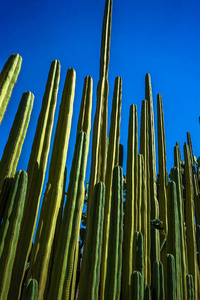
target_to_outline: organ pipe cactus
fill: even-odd
[[[152,287],[153,299],[158,300],[164,300],[165,298],[164,280],[164,278],[163,265],[161,261],[155,261],[153,265],[153,270],[152,283]]]
[[[144,279],[142,275],[139,271],[134,271],[132,275],[131,290],[131,298],[135,300],[139,300],[144,299],[144,285],[143,281]]]
[[[149,164],[150,186],[151,208],[151,220],[155,219],[155,218],[159,217],[159,207],[157,197],[156,175],[156,165],[155,144],[155,138],[154,123],[153,102],[152,94],[151,81],[150,74],[146,74],[145,81],[145,97],[148,102],[148,112],[149,116],[148,120],[149,140]],[[158,230],[153,230],[155,229],[151,228],[151,260],[152,264],[156,261],[160,259],[160,241],[159,234]]]
[[[189,274],[186,276],[188,291],[188,300],[195,300],[195,294],[194,285],[193,276]]]
[[[12,298],[17,294],[17,289],[20,296],[21,284],[29,254],[31,249],[32,241],[36,225],[36,223],[44,180],[47,165],[47,161],[50,147],[51,137],[54,119],[54,115],[57,101],[57,97],[60,74],[60,64],[57,60],[52,62],[50,70],[42,103],[42,106],[38,120],[36,131],[29,160],[27,172],[29,177],[25,206],[25,211],[22,222],[22,226],[18,243],[12,279],[11,289],[9,293],[9,297]]]
[[[26,284],[23,290],[22,300],[37,300],[38,292],[38,284],[36,280],[34,279],[29,279]]]
[[[15,256],[17,244],[19,237],[22,217],[23,215],[25,198],[26,194],[28,178],[27,173],[21,170],[15,175],[14,181],[12,184],[3,218],[3,221],[0,228],[0,271],[0,299],[2,300],[7,299],[10,283]]]
[[[133,270],[135,271],[139,271],[143,276],[144,274],[144,253],[143,240],[143,236],[141,232],[136,232],[134,233],[133,248]]]
[[[64,213],[59,236],[57,243],[56,251],[54,260],[51,278],[51,282],[49,292],[49,296],[53,299],[69,299],[70,285],[71,283],[74,260],[75,251],[78,240],[80,223],[84,197],[84,186],[86,151],[86,135],[84,132],[80,132],[77,137],[77,138],[70,176],[70,180],[68,188],[67,196]]]
[[[133,263],[133,238],[135,230],[135,215],[136,191],[136,187],[137,181],[136,177],[137,173],[137,152],[138,148],[137,131],[137,109],[136,105],[132,105],[130,108],[129,122],[128,143],[127,164],[126,187],[126,199],[125,206],[124,227],[123,250],[122,279],[122,297],[127,300],[131,298],[131,289],[130,291],[131,283],[131,278],[133,270],[132,261]]]
[[[185,209],[186,213],[186,229],[187,227],[186,236],[187,245],[188,261],[188,269],[189,273],[193,276],[195,295],[195,299],[198,299],[200,297],[199,292],[200,292],[199,285],[199,280],[197,258],[197,254],[196,256],[197,251],[196,246],[194,217],[194,195],[192,177],[192,172],[191,161],[190,157],[189,148],[187,144],[185,144],[184,147],[185,169],[186,192],[186,205]]]
[[[111,122],[109,136],[109,141],[107,153],[107,163],[105,183],[106,184],[105,205],[103,235],[102,261],[101,266],[101,296],[103,297],[104,293],[107,269],[107,263],[109,232],[110,223],[111,205],[112,186],[113,176],[113,170],[114,166],[118,165],[119,161],[119,144],[120,130],[121,108],[121,101],[122,85],[122,81],[120,77],[117,77],[115,81],[112,110],[111,118]]]
[[[121,282],[122,255],[123,226],[123,176],[122,167],[116,166],[113,171],[112,197],[111,204],[111,209],[112,213],[110,216],[110,222],[109,233],[108,246],[107,269],[105,288],[105,294],[104,298],[108,300],[112,299],[116,300],[120,298]]]
[[[79,291],[79,295],[78,300],[87,300],[91,299],[93,300],[98,299],[98,292],[100,276],[101,249],[102,245],[102,241],[103,223],[104,215],[105,193],[105,186],[102,182],[98,182],[95,186],[94,190],[94,194],[93,196],[94,200],[92,203],[90,214],[88,212],[87,221],[87,225],[86,229],[87,233],[87,237],[84,249],[82,265],[80,277]]]
[[[167,254],[166,261],[166,276],[167,274],[166,281],[166,299],[170,299],[174,300],[178,299],[177,296],[176,279],[176,268],[174,256],[171,254]]]
[[[16,83],[21,67],[22,61],[22,57],[18,54],[12,54],[8,59],[3,68],[0,74],[0,124],[1,124],[8,105],[14,86]]]
[[[151,300],[152,299],[151,294],[151,287],[149,285],[145,285],[144,290],[144,300]]]
[[[169,223],[168,227],[167,248],[167,253],[169,253],[173,255],[175,259],[176,269],[177,294],[177,298],[179,299],[183,299],[183,289],[182,282],[181,261],[181,250],[180,243],[181,245],[180,234],[180,221],[178,211],[177,194],[176,189],[176,185],[174,181],[170,181],[169,183],[168,192],[168,217]]]
[[[3,184],[6,177],[13,177],[16,171],[17,166],[26,134],[28,127],[33,106],[34,96],[31,92],[25,92],[22,96],[12,127],[10,131],[9,135],[0,163],[0,191],[2,190]]]
[[[52,244],[53,242],[58,214],[62,197],[63,185],[63,181],[65,170],[65,166],[68,148],[69,137],[70,133],[74,98],[75,82],[75,72],[73,69],[69,69],[67,73],[66,79],[61,102],[58,119],[54,141],[49,172],[48,182],[42,206],[41,210],[41,214],[38,226],[34,245],[29,268],[28,277],[33,277],[38,281],[39,291],[38,299],[42,299],[44,293],[47,277],[49,260],[50,258]]]

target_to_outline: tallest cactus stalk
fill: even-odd
[[[113,0],[107,0],[105,6],[103,25],[102,34],[101,46],[100,69],[100,77],[97,88],[97,104],[94,122],[93,138],[92,145],[92,160],[90,176],[90,181],[88,197],[88,211],[90,211],[94,185],[99,181],[105,182],[106,164],[107,142],[107,126],[108,86],[108,75],[110,46],[111,28],[112,1]]]
[[[151,81],[150,74],[146,74],[145,81],[145,97],[148,102],[149,120],[149,162],[150,184],[151,206],[151,218],[152,220],[158,217],[159,217],[159,207],[157,197],[156,173],[156,165],[155,144],[155,138],[154,123],[153,102],[152,94]],[[159,231],[152,228],[151,231],[151,260],[152,264],[160,259],[160,246]]]
[[[18,54],[14,54],[9,57],[9,58],[5,64],[0,74],[0,124],[1,124],[9,101],[12,93],[12,91],[16,82],[21,68],[22,60],[21,56]]]
[[[54,142],[49,172],[48,182],[41,210],[41,213],[33,250],[31,257],[28,276],[37,279],[39,286],[39,294],[38,299],[43,299],[47,277],[49,260],[56,227],[56,223],[63,192],[63,181],[68,148],[69,136],[70,135],[73,106],[75,86],[75,72],[73,69],[69,69],[67,73],[65,84],[60,107]]]

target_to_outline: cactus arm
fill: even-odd
[[[135,300],[139,300],[144,299],[144,286],[143,281],[144,279],[142,275],[139,271],[134,271],[132,275],[131,286],[131,298]]]
[[[164,280],[163,264],[159,261],[155,261],[153,265],[153,269],[152,284],[152,293],[153,299],[157,299],[164,300],[165,298]]]
[[[174,300],[178,299],[176,295],[177,295],[176,290],[177,290],[176,285],[176,272],[175,259],[173,255],[171,254],[167,254],[166,261],[167,269],[166,275],[167,274],[166,282],[167,280],[166,287],[166,299],[170,299]]]
[[[15,85],[20,71],[22,62],[22,57],[18,54],[12,54],[8,59],[3,68],[0,74],[0,123],[1,125],[4,116],[11,96],[14,86]]]
[[[38,284],[36,280],[34,279],[29,279],[26,284],[23,290],[22,299],[23,300],[37,300],[38,292]]]

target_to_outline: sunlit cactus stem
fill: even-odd
[[[22,57],[18,54],[12,54],[7,61],[4,66],[0,74],[0,124],[1,124],[9,102],[14,86],[16,83],[21,67],[22,61]]]
[[[19,104],[17,112],[11,129],[9,135],[1,160],[0,165],[0,192],[2,188],[5,177],[13,177],[16,171],[19,159],[24,141],[28,127],[33,106],[34,96],[31,92],[25,92],[22,96],[21,100]]]

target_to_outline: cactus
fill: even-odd
[[[182,282],[183,282],[182,278],[181,265],[181,249],[180,228],[180,223],[178,209],[177,196],[176,189],[176,185],[174,181],[170,181],[169,183],[168,190],[168,220],[169,222],[168,227],[167,248],[167,253],[169,253],[173,255],[175,259],[176,269],[177,294],[177,299],[183,299],[183,289]]]
[[[53,126],[55,109],[56,107],[58,87],[60,76],[60,65],[59,61],[53,61],[50,69],[42,104],[42,106],[38,120],[36,131],[29,160],[27,171],[29,179],[25,204],[25,211],[22,222],[22,226],[18,245],[11,284],[11,289],[9,293],[9,297],[12,298],[17,294],[17,289],[20,296],[21,284],[29,254],[31,249],[32,241],[36,225],[37,218],[46,169],[48,156],[50,148],[51,136]]]
[[[132,262],[133,260],[133,238],[135,230],[135,214],[136,193],[136,189],[137,163],[136,164],[137,158],[137,149],[138,145],[137,136],[137,109],[136,105],[132,105],[130,108],[129,122],[128,143],[127,164],[126,187],[125,215],[124,220],[124,229],[123,248],[124,252],[123,253],[122,276],[122,297],[127,300],[131,298],[131,292],[130,288],[131,284],[131,278],[133,270]]]
[[[17,166],[26,134],[30,119],[31,112],[32,110],[34,97],[31,92],[25,92],[22,96],[16,115],[5,147],[0,163],[0,191],[2,190],[3,184],[6,177],[13,177],[16,171]]]
[[[101,292],[101,297],[104,297],[105,283],[106,280],[107,266],[108,246],[110,221],[111,207],[112,184],[113,178],[113,170],[114,166],[118,165],[119,161],[119,143],[120,131],[121,109],[121,101],[122,85],[122,81],[120,77],[117,77],[115,81],[115,85],[114,89],[113,100],[110,129],[109,136],[109,141],[107,153],[107,163],[105,183],[106,184],[105,205],[103,235],[102,261],[101,266],[101,284],[100,288]]]
[[[110,216],[110,224],[108,246],[107,269],[105,288],[105,299],[119,299],[120,295],[121,283],[121,278],[122,256],[122,250],[123,228],[123,178],[122,167],[116,166],[113,171],[112,197],[111,204],[111,209],[112,213]]]
[[[174,300],[178,299],[177,296],[176,289],[177,291],[176,284],[176,268],[174,256],[171,254],[167,254],[166,261],[166,267],[167,273],[166,271],[167,276],[166,281],[166,299],[170,299]]]
[[[95,185],[93,199],[94,197],[95,203],[93,200],[92,204],[90,214],[88,212],[88,220],[86,229],[87,233],[86,237],[85,248],[83,255],[82,267],[81,269],[79,289],[79,300],[98,299],[98,293],[100,274],[101,251],[102,243],[103,222],[104,216],[105,191],[105,185],[101,182],[99,182]]]
[[[54,141],[49,172],[48,182],[42,206],[41,213],[36,235],[33,251],[31,255],[30,265],[28,273],[28,277],[33,277],[38,281],[39,289],[39,294],[38,299],[42,299],[44,292],[47,278],[49,259],[50,259],[51,249],[53,241],[60,204],[62,198],[63,182],[68,146],[70,132],[73,107],[75,84],[75,72],[73,69],[69,69],[67,73],[66,79],[61,102],[58,119]]]
[[[141,232],[136,232],[134,233],[133,248],[133,270],[135,271],[139,271],[143,276],[144,272],[144,253],[143,240],[143,236]]]
[[[143,216],[142,218],[143,222],[142,231],[144,238],[144,254],[145,268],[144,272],[145,272],[144,278],[146,283],[150,284],[151,280],[151,262],[150,258],[151,240],[151,229],[150,224],[151,218],[150,214],[151,208],[150,185],[149,182],[150,178],[149,169],[149,145],[148,122],[148,101],[143,99],[142,104],[141,117],[140,140],[140,152],[143,156],[144,160],[144,171],[143,169],[144,177],[144,191],[143,195],[144,197],[142,211]]]
[[[143,279],[144,281],[142,274],[138,271],[134,271],[132,275],[131,286],[131,299],[138,300],[144,299],[144,286]]]
[[[28,177],[26,172],[20,170],[15,176],[14,181],[12,184],[3,218],[3,221],[0,228],[0,271],[0,299],[2,300],[7,299],[10,283],[15,256],[17,244],[19,237],[20,230],[22,217],[23,215],[25,198],[26,194]]]
[[[3,68],[0,74],[0,124],[1,124],[8,105],[14,86],[16,83],[21,67],[22,61],[22,57],[18,54],[12,54],[8,59]]]
[[[164,278],[163,265],[160,261],[155,261],[153,265],[153,270],[152,283],[152,287],[153,299],[158,300],[164,300],[165,298],[164,282]]]
[[[187,283],[188,293],[188,298],[186,299],[191,300],[195,300],[195,294],[194,285],[193,276],[189,274],[186,276]]]
[[[151,287],[149,285],[145,285],[144,290],[144,300],[151,300],[152,299],[151,294]]]
[[[34,279],[29,279],[26,284],[24,288],[23,289],[22,300],[37,300],[38,290],[38,282]]]

